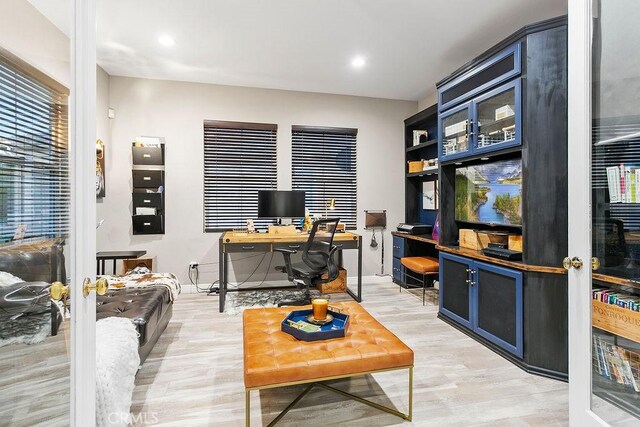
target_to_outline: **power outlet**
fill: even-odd
[[[189,268],[192,269],[193,269],[197,268],[199,264],[198,263],[197,261],[191,261],[189,264]]]

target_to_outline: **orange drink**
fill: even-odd
[[[317,297],[312,299],[312,303],[313,315],[314,319],[322,321],[326,319],[328,310],[329,300],[327,297]]]

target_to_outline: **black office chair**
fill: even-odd
[[[282,248],[277,248],[273,250],[284,254],[285,266],[277,266],[276,270],[287,274],[288,280],[297,284],[299,288],[304,288],[304,294],[300,300],[279,302],[278,306],[298,305],[306,305],[311,303],[310,287],[335,280],[339,274],[339,268],[333,257],[337,247],[332,244],[339,218],[335,219],[325,219],[315,221],[310,232],[309,237],[302,253],[302,262],[292,263],[290,256],[298,251]],[[322,278],[323,274],[327,274],[326,278]]]

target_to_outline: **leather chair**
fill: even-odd
[[[310,287],[333,281],[339,276],[339,268],[333,257],[337,248],[332,243],[335,232],[340,218],[316,220],[310,232],[309,237],[302,253],[302,261],[293,263],[290,257],[298,251],[278,247],[274,250],[283,254],[286,266],[278,266],[275,270],[287,273],[289,281],[294,283],[305,290],[303,297],[299,300],[279,302],[278,306],[295,305],[307,305],[311,303]]]

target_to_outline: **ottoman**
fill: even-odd
[[[350,326],[344,338],[308,342],[300,341],[281,331],[281,321],[295,308],[289,307],[248,309],[243,312],[244,377],[246,398],[246,425],[250,426],[250,391],[300,384],[310,384],[270,425],[276,424],[315,384],[357,401],[398,416],[406,420],[412,420],[412,379],[414,359],[413,351],[375,319],[361,306],[355,302],[346,302],[333,304],[350,316]],[[409,375],[409,398],[408,415],[369,401],[340,390],[323,383],[325,381],[407,368]]]
[[[96,306],[96,320],[108,317],[121,317],[130,319],[134,324],[139,335],[139,352],[141,364],[143,363],[172,317],[172,310],[171,293],[165,286],[143,288],[127,288],[112,290],[108,290],[104,296],[97,296]]]

